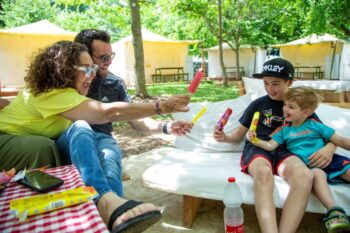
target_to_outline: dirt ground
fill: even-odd
[[[131,128],[130,124],[125,124],[125,125],[114,127],[113,137],[115,137],[122,149],[123,154],[123,158],[129,157],[131,155],[135,155],[143,153],[149,151],[153,149],[158,148],[165,146],[171,146],[173,145],[171,140],[167,140],[156,135],[139,133]]]
[[[173,137],[165,137],[161,135],[143,134],[133,130],[130,124],[124,124],[119,126],[114,127],[113,136],[118,142],[122,149],[123,154],[123,158],[129,157],[131,155],[135,155],[149,151],[153,149],[158,148],[165,146],[173,146]],[[146,103],[153,102],[156,100],[163,100],[167,97],[154,97],[154,99],[142,99],[133,97],[133,102],[138,103]]]

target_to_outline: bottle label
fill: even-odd
[[[234,226],[226,225],[226,233],[244,233],[244,225],[242,224],[243,225]]]

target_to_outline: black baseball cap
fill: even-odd
[[[253,77],[259,78],[263,78],[264,76],[268,76],[280,78],[288,80],[293,80],[294,74],[294,68],[292,64],[288,61],[280,58],[276,58],[268,61],[263,64],[263,71],[260,73],[253,74]]]

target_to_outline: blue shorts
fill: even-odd
[[[277,174],[278,166],[287,158],[291,156],[295,156],[295,155],[289,152],[285,147],[281,146],[280,146],[275,150],[271,152],[267,151],[255,146],[248,141],[246,141],[245,144],[241,158],[241,164],[242,172],[248,173],[247,169],[252,161],[257,158],[263,158],[267,160],[268,160],[271,165],[273,174]]]
[[[350,158],[341,155],[335,154],[334,155],[332,161],[327,167],[323,169],[327,175],[328,182],[332,184],[348,182],[340,178],[340,176],[346,172],[350,167]]]

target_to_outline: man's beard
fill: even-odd
[[[97,72],[97,76],[100,78],[105,78],[107,76],[108,72],[103,73],[103,72],[100,71],[102,70],[98,70]]]

